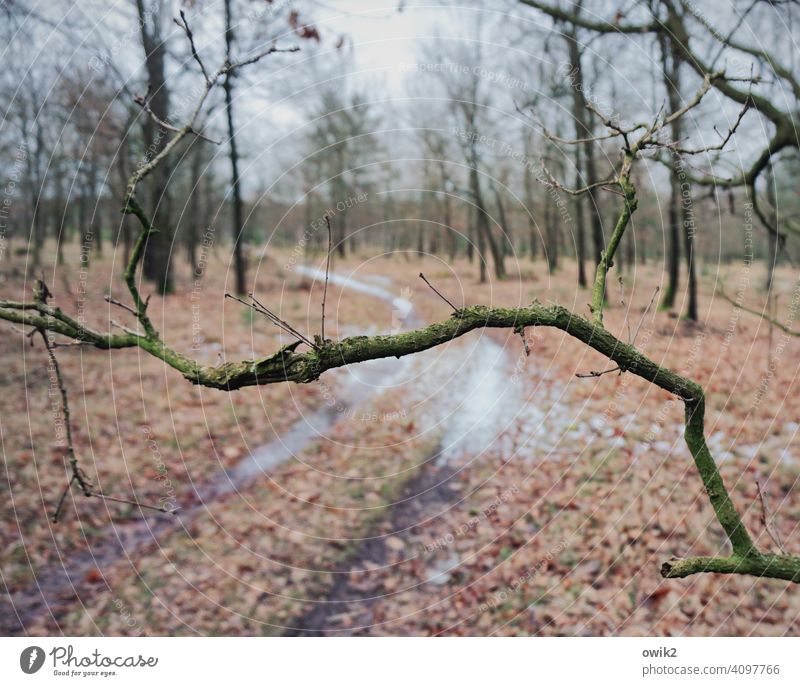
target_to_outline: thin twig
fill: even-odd
[[[720,138],[720,142],[718,144],[695,148],[683,148],[678,146],[678,142],[667,143],[664,147],[671,149],[675,153],[683,155],[696,155],[714,151],[719,151],[723,149],[736,132],[742,120],[745,115],[753,105],[752,100],[748,98],[738,115],[737,119],[724,136],[719,131],[716,126],[712,127]]]
[[[134,499],[127,499],[103,494],[97,491],[93,491],[90,495],[106,500],[131,505],[164,513],[173,515],[177,514],[177,509],[169,509],[165,507],[154,506],[142,503]]]
[[[184,30],[189,41],[193,58],[199,66],[206,81],[207,86],[211,84],[211,80],[205,67],[196,49],[193,37],[193,34],[186,19],[184,11],[180,9],[180,15],[181,21],[174,19],[175,23]]]
[[[774,529],[774,518],[769,514],[764,494],[760,482],[756,481],[759,496],[761,505],[761,520],[764,527],[770,537],[782,554],[787,554],[779,535],[778,531]]]
[[[332,235],[330,219],[327,213],[324,216],[327,225],[328,241],[328,245],[326,263],[325,280],[323,293],[322,306],[321,339],[324,346],[325,341],[325,312],[327,292],[329,277],[331,259],[332,245]]]
[[[52,523],[57,523],[59,519],[66,497],[69,492],[71,487],[75,480],[75,476],[73,475],[68,482],[62,493],[62,494],[58,501],[57,506],[51,519]]]
[[[637,326],[630,344],[632,347],[635,346],[635,342],[646,316],[652,307],[657,295],[660,291],[660,287],[656,286],[654,293],[648,305],[645,309],[639,322]]]
[[[419,275],[422,280],[443,300],[456,312],[458,312],[458,308],[456,308],[454,304],[432,285],[427,279],[421,271]]]
[[[74,446],[71,425],[71,416],[68,398],[68,394],[54,349],[55,345],[50,340],[45,329],[37,328],[43,340],[60,391],[67,455],[71,471],[71,476],[57,503],[52,519],[52,523],[57,523],[61,513],[68,494],[73,484],[77,482],[86,497],[98,497],[119,502],[127,503],[167,513],[166,509],[104,495],[94,489],[90,480],[80,468]],[[36,300],[44,305],[47,299],[52,296],[44,281],[39,281],[35,296]],[[115,303],[126,309],[131,309],[120,303]]]
[[[190,125],[188,125],[182,129],[165,121],[156,115],[152,110],[146,97],[136,96],[134,99],[157,125],[163,129],[183,136],[187,134],[191,134],[199,138],[215,145],[221,145],[222,141],[217,139],[212,138]]]
[[[721,283],[716,289],[715,294],[732,304],[733,306],[758,317],[773,324],[785,333],[792,336],[800,337],[800,330],[796,330],[779,321],[776,317],[772,317],[763,311],[759,311],[755,309],[748,307],[727,295]]]
[[[127,311],[135,316],[138,316],[136,310],[125,304],[108,295],[104,295],[104,300],[109,303],[117,306]]]
[[[317,346],[276,315],[254,298],[253,293],[249,294],[254,303],[249,303],[230,293],[225,293],[225,297],[232,299],[265,316],[269,321],[282,330],[308,345],[313,349],[318,350]]]
[[[218,73],[220,76],[243,67],[256,63],[266,56],[276,53],[289,53],[296,52],[300,50],[299,46],[294,46],[287,48],[280,48],[273,46],[268,49],[256,54],[252,57],[244,59],[238,62],[232,63],[227,63],[221,67]]]
[[[577,196],[587,193],[594,189],[613,190],[609,187],[619,184],[619,179],[615,177],[594,182],[579,188],[570,188],[563,185],[559,182],[542,161],[541,168],[546,180],[539,179],[543,185],[560,190],[570,195]]]
[[[113,319],[110,319],[110,324],[114,327],[118,328],[128,334],[144,338],[146,337],[145,334],[135,330],[120,323]]]
[[[70,482],[77,481],[85,495],[91,495],[91,485],[79,468],[76,454],[74,448],[71,426],[71,417],[67,391],[63,379],[58,361],[46,332],[42,329],[38,329],[43,340],[60,392],[66,444],[67,455],[72,472],[72,478]]]
[[[624,285],[623,278],[620,274],[618,277],[618,281],[620,288],[620,301],[622,306],[625,311],[625,322],[627,327],[628,333],[628,343],[631,344],[632,339],[631,335],[630,324],[630,319],[629,314],[627,310],[627,306],[624,299]]]
[[[273,320],[278,325],[316,350],[317,346],[306,337],[298,331],[287,322],[279,317],[265,306],[258,300],[256,298],[252,292],[249,296],[253,302],[261,312]]]
[[[605,374],[612,373],[618,371],[622,371],[620,367],[616,365],[616,367],[600,371],[592,371],[585,373],[577,373],[574,375],[578,378],[594,378],[599,377]]]

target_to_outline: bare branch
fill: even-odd
[[[306,337],[301,334],[274,313],[259,302],[252,293],[249,296],[253,302],[249,303],[229,293],[225,293],[225,297],[236,301],[263,315],[272,323],[285,332],[298,339],[298,341],[306,344],[315,350],[319,348]]]
[[[652,297],[648,305],[645,309],[639,322],[635,330],[632,338],[630,342],[631,345],[635,345],[636,340],[640,331],[647,314],[651,309],[655,301],[656,297],[660,290],[660,286],[656,286]]]
[[[219,71],[217,77],[249,65],[255,64],[266,56],[277,53],[291,53],[299,51],[299,46],[294,46],[287,48],[280,48],[273,46],[253,56],[234,63],[226,63]]]
[[[422,272],[420,272],[419,276],[434,292],[437,295],[452,308],[454,312],[457,312],[458,310],[455,305],[438,290],[429,282]]]
[[[328,239],[328,243],[326,259],[326,264],[325,279],[321,311],[321,337],[323,346],[325,342],[325,311],[328,285],[332,250],[332,235],[330,219],[327,213],[324,216],[327,227]]]
[[[613,177],[592,183],[580,188],[575,189],[566,187],[559,182],[542,161],[541,166],[543,173],[546,177],[545,181],[538,179],[545,185],[564,192],[570,195],[576,196],[584,194],[598,188],[609,190],[608,187],[619,184],[618,178]]]
[[[732,298],[726,293],[721,283],[716,290],[716,294],[720,297],[743,311],[754,315],[775,326],[787,334],[796,337],[800,337],[800,331],[795,330],[771,316],[767,312],[757,310],[744,305],[739,301]]]
[[[618,371],[622,371],[619,366],[615,366],[615,367],[608,369],[600,371],[592,371],[585,373],[577,373],[574,375],[578,378],[595,378],[600,377],[606,374]]]
[[[707,153],[713,151],[720,151],[725,147],[737,130],[743,118],[752,106],[752,101],[748,100],[740,111],[733,125],[729,127],[728,132],[723,136],[714,125],[714,130],[719,136],[721,140],[718,144],[706,146],[698,148],[684,148],[677,145],[677,142],[667,143],[665,147],[670,148],[674,153],[685,155],[693,155]]]
[[[104,295],[104,300],[109,303],[117,306],[127,311],[135,316],[138,316],[136,310],[125,304],[108,295]]]
[[[774,517],[770,515],[760,482],[756,481],[757,488],[761,506],[761,522],[770,537],[781,553],[786,554],[786,551],[781,540],[779,533],[774,527]]]
[[[180,9],[180,21],[176,18],[174,20],[177,25],[184,30],[189,41],[193,58],[198,64],[205,79],[207,85],[211,86],[211,80],[201,59],[196,49],[192,32],[186,19],[184,11]]]

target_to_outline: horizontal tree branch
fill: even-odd
[[[664,578],[672,579],[681,578],[700,573],[738,574],[779,579],[800,583],[800,558],[788,555],[777,555],[760,553],[746,557],[739,556],[721,557],[693,557],[682,559],[672,559],[662,565],[661,573]]]

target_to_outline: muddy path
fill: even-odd
[[[409,540],[410,536],[461,497],[461,491],[452,484],[456,471],[451,465],[437,464],[438,451],[422,463],[416,473],[406,482],[396,503],[385,516],[373,524],[372,530],[353,553],[344,560],[332,574],[335,578],[326,596],[314,601],[310,610],[285,632],[284,636],[355,635],[367,635],[373,623],[373,606],[387,594],[382,582],[382,575],[373,571],[392,564],[389,541],[402,541],[409,557],[422,557],[422,550],[415,550]]]

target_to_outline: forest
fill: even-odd
[[[467,3],[327,0],[6,0],[0,6],[3,49],[0,194],[0,443],[5,471],[0,483],[0,632],[18,636],[795,636],[800,625],[800,422],[800,260],[799,5],[793,0],[476,0]]]

